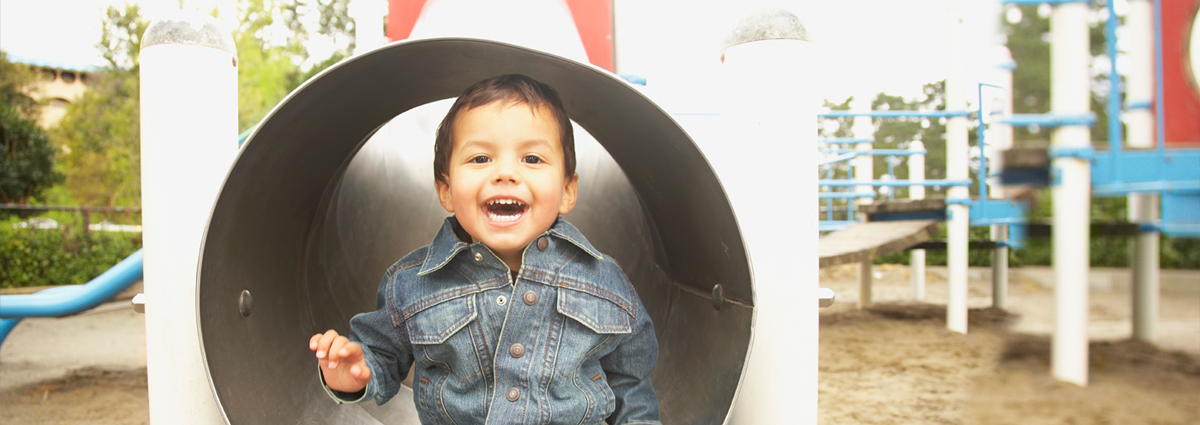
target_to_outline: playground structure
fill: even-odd
[[[967,111],[961,72],[953,67],[946,80],[946,107],[944,111],[868,111],[860,103],[849,111],[828,111],[822,118],[854,117],[853,138],[820,140],[827,146],[854,144],[855,150],[824,148],[826,175],[832,175],[832,164],[854,160],[850,180],[821,180],[827,212],[820,226],[833,241],[847,238],[840,234],[855,228],[859,221],[881,222],[922,219],[947,220],[950,299],[947,308],[947,328],[953,332],[966,333],[967,226],[990,226],[993,240],[993,307],[1006,308],[1008,248],[1022,246],[1029,223],[1027,203],[1005,198],[999,183],[1051,188],[1054,205],[1052,229],[1057,318],[1051,366],[1056,380],[1087,385],[1088,249],[1090,226],[1090,196],[1129,196],[1130,221],[1138,223],[1134,269],[1134,338],[1154,342],[1157,317],[1158,277],[1158,235],[1200,238],[1200,148],[1166,148],[1163,113],[1157,114],[1157,130],[1148,108],[1154,98],[1155,110],[1163,111],[1163,58],[1161,32],[1159,2],[1131,1],[1127,18],[1135,44],[1131,56],[1135,62],[1127,82],[1128,101],[1122,108],[1120,82],[1110,77],[1108,151],[1097,151],[1091,146],[1089,129],[1096,117],[1089,112],[1088,33],[1086,18],[1088,2],[1005,0],[1007,4],[1051,4],[1054,8],[1051,18],[1051,112],[1044,114],[1012,114],[1011,60],[998,62],[999,77],[978,87],[977,111]],[[870,118],[884,119],[900,117],[947,118],[946,180],[924,180],[924,145],[917,140],[904,150],[871,149],[874,138]],[[1035,126],[1054,129],[1051,147],[1013,147],[1011,126]],[[891,161],[886,179],[873,179],[871,156],[908,157],[910,180],[894,180]],[[978,138],[979,151],[979,179],[968,180],[967,119],[976,120]],[[912,253],[913,299],[923,299],[925,251],[916,248]],[[1117,15],[1110,0],[1106,24],[1107,52],[1112,70],[1116,70],[1116,39]],[[861,306],[870,305],[871,255],[860,255]],[[877,199],[873,186],[910,187],[910,200]],[[878,232],[860,232],[864,252],[886,254],[878,249],[889,241]],[[924,200],[926,186],[950,187],[946,199]],[[842,220],[834,220],[834,200],[844,200],[846,213]],[[953,32],[961,32],[961,20],[952,6],[950,16]],[[1007,95],[984,98],[984,88],[1008,90]],[[1121,114],[1128,115],[1128,140],[1122,135]],[[978,199],[968,197],[967,186],[978,184]],[[950,51],[963,52],[962,47],[951,40]],[[854,188],[853,192],[831,190],[838,187]]]
[[[786,343],[815,346],[815,304],[789,318],[779,316],[778,301],[803,307],[817,289],[797,286],[797,257],[817,259],[815,234],[810,249],[789,244],[787,255],[775,260],[766,241],[780,238],[781,230],[769,224],[768,204],[752,204],[753,182],[774,177],[739,173],[731,152],[707,141],[720,136],[690,134],[623,82],[598,70],[531,50],[474,39],[399,43],[343,62],[295,92],[256,129],[229,173],[211,216],[199,218],[207,235],[194,294],[156,295],[148,284],[148,314],[154,314],[155,303],[173,297],[181,300],[175,308],[190,312],[203,338],[189,365],[151,362],[151,379],[169,368],[186,369],[201,381],[173,396],[183,398],[215,393],[221,412],[180,409],[179,418],[206,418],[210,422],[249,423],[296,414],[302,419],[401,420],[413,414],[410,397],[401,396],[384,408],[309,410],[282,399],[266,403],[271,409],[237,403],[237,394],[266,394],[276,387],[301,387],[309,399],[323,397],[288,347],[293,336],[311,333],[287,323],[312,323],[313,329],[344,324],[353,312],[371,308],[379,266],[430,240],[424,233],[441,212],[427,205],[427,173],[396,180],[387,167],[425,144],[395,149],[371,149],[370,138],[382,123],[414,106],[456,94],[461,86],[499,72],[523,72],[562,88],[565,98],[598,98],[587,103],[568,104],[569,112],[603,147],[585,172],[604,196],[571,217],[606,253],[623,251],[604,246],[645,248],[617,256],[633,279],[656,322],[664,349],[655,380],[664,404],[664,418],[684,422],[739,421],[737,404],[753,402],[763,410],[779,399],[812,400],[815,413],[816,387],[788,390],[768,401],[769,386],[756,387],[753,366],[773,360],[750,358],[771,352],[769,326],[807,319],[814,326]],[[863,111],[829,112],[824,117],[855,116],[855,139],[825,141],[829,145],[854,144],[855,150],[827,149],[833,160],[857,160],[854,181],[821,180],[820,186],[855,188],[853,193],[828,191],[818,196],[829,204],[845,198],[852,218],[856,207],[875,223],[823,220],[819,229],[849,231],[894,220],[927,219],[907,233],[882,239],[918,243],[930,236],[929,223],[948,220],[951,294],[947,323],[952,331],[966,332],[966,226],[994,226],[997,253],[1020,242],[1026,207],[1010,200],[990,199],[985,181],[971,182],[967,172],[967,120],[989,117],[966,109],[966,90],[952,71],[947,83],[948,106],[944,112]],[[1000,173],[989,172],[987,155],[981,155],[981,175],[1028,183],[1029,170],[1040,170],[1055,188],[1056,204],[1079,208],[1055,210],[1055,235],[1059,325],[1054,343],[1077,348],[1081,337],[1083,352],[1055,348],[1055,377],[1086,385],[1086,324],[1087,183],[1097,195],[1161,194],[1163,222],[1141,212],[1147,232],[1188,236],[1200,220],[1178,213],[1200,197],[1200,156],[1190,150],[1164,148],[1161,130],[1157,151],[1122,153],[1118,136],[1109,152],[1092,152],[1085,131],[1082,146],[1069,144],[1088,126],[1086,77],[1070,76],[1064,81],[1085,84],[1063,93],[1056,79],[1053,98],[1083,97],[1083,110],[1056,101],[1051,115],[1012,117],[1010,104],[990,126],[1037,124],[1067,130],[1044,156],[1055,165],[1031,163],[1016,153]],[[871,150],[870,119],[909,115],[948,118],[947,158],[960,158],[941,181],[923,179],[923,147],[916,143],[902,151]],[[1056,2],[1054,31],[1074,34],[1076,43],[1055,36],[1056,56],[1086,53],[1086,28],[1078,2]],[[414,58],[426,64],[396,88],[405,98],[389,98],[353,82],[382,68],[401,69]],[[949,197],[901,204],[872,199],[877,186],[952,187]],[[781,126],[758,135],[787,153],[816,145],[815,122],[798,128]],[[910,181],[872,179],[870,155],[909,157]],[[1155,298],[1151,277],[1158,260],[1140,243],[1137,293]],[[352,214],[392,214],[402,210],[421,232],[356,218]],[[1138,303],[1137,337],[1153,340],[1152,307]],[[162,333],[147,333],[150,347],[189,325],[160,319]],[[695,369],[721,370],[717,386],[686,381]],[[870,258],[883,253],[879,244],[847,252],[871,254],[850,258],[869,272]],[[363,283],[359,292],[321,294],[341,279]],[[800,377],[815,376],[815,357],[802,352]],[[421,69],[469,69],[475,72],[432,78]],[[247,382],[245,371],[266,369],[280,374]],[[1060,261],[1059,245],[1070,241],[1075,261]],[[333,116],[311,105],[318,102],[346,107]],[[1004,279],[996,278],[995,304],[1003,308]],[[817,198],[794,209],[816,217]],[[333,298],[334,308],[313,307],[312,297]],[[681,330],[696,327],[718,330],[704,337]],[[969,199],[966,186],[979,183],[980,200]],[[914,297],[920,299],[924,284],[914,272]],[[771,276],[791,284],[792,288],[772,288]],[[864,304],[869,304],[869,273],[864,273]],[[29,317],[10,313],[8,297],[0,317]],[[792,230],[803,243],[808,237],[802,226]],[[777,137],[782,128],[804,137]],[[175,281],[187,283],[191,268],[184,271]],[[160,318],[179,315],[159,306]],[[730,50],[730,66],[744,57]],[[807,169],[792,162],[776,169]],[[1058,202],[1062,196],[1082,196],[1082,200]],[[924,190],[911,190],[910,197],[920,200]],[[672,163],[665,174],[653,164]],[[399,241],[387,247],[376,246],[379,240]],[[913,252],[914,269],[925,261]],[[145,207],[148,230],[153,208]],[[784,109],[793,115],[816,112]],[[1129,96],[1136,99],[1131,74]],[[229,135],[195,137],[200,141]]]

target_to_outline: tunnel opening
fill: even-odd
[[[577,154],[580,179],[580,203],[566,218],[578,227],[598,249],[620,262],[654,321],[661,354],[652,376],[664,423],[722,423],[728,418],[744,369],[753,331],[754,302],[749,263],[733,212],[715,174],[691,139],[668,115],[626,83],[597,68],[533,50],[486,40],[437,39],[397,43],[336,65],[293,92],[260,125],[243,147],[215,204],[202,250],[199,277],[199,326],[206,367],[223,414],[230,424],[281,422],[417,423],[411,392],[399,394],[385,405],[336,406],[320,388],[315,363],[303,342],[315,332],[331,328],[346,332],[351,315],[375,309],[375,293],[385,269],[407,252],[429,243],[446,214],[433,195],[431,116],[439,121],[449,99],[471,83],[500,74],[522,73],[556,87],[578,128]],[[254,311],[241,315],[237,299],[244,290],[254,295]]]

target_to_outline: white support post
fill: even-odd
[[[785,34],[792,39],[740,39],[725,49],[722,69],[725,97],[722,119],[726,124],[725,130],[754,145],[753,150],[740,143],[716,145],[705,150],[726,189],[752,262],[755,290],[754,335],[745,374],[729,422],[735,424],[817,424],[817,397],[819,240],[817,116],[821,100],[816,90],[819,80],[806,72],[819,62],[816,49],[796,16],[784,11],[762,12],[742,21],[738,26],[751,27],[739,34],[763,34],[764,25],[774,34]],[[776,211],[788,211],[792,219],[780,221],[774,216]],[[787,182],[784,186],[763,184],[764,181]]]
[[[1052,159],[1052,194],[1054,208],[1052,237],[1056,306],[1056,323],[1052,346],[1052,373],[1055,379],[1086,387],[1088,380],[1088,348],[1090,181],[1090,163],[1084,158],[1060,155]],[[1070,3],[1056,6],[1051,17],[1051,112],[1060,115],[1080,115],[1090,112],[1090,60],[1087,16],[1088,4]],[[1059,127],[1053,132],[1051,146],[1057,151],[1090,148],[1090,129],[1086,126],[1073,125]]]
[[[1009,225],[992,225],[990,231],[992,240],[999,245],[993,250],[992,273],[993,307],[999,309],[1007,309],[1008,275],[1008,248],[1005,244],[1008,240]],[[995,84],[1003,88],[1002,95],[993,98],[993,111],[998,110],[1003,117],[1012,115],[1013,101],[1012,73],[1015,65],[1006,46],[996,46]],[[987,145],[989,145],[988,172],[992,174],[991,170],[1003,170],[1003,151],[1011,148],[1013,140],[1011,125],[993,122],[988,129]],[[989,199],[1005,199],[1005,192],[998,177],[988,177],[989,185]]]
[[[355,42],[354,55],[360,55],[386,44],[387,39],[384,33],[384,19],[388,11],[388,4],[383,0],[352,0],[347,7],[347,13],[355,21]]]
[[[853,165],[855,169],[855,180],[866,184],[854,187],[856,193],[872,195],[872,197],[855,199],[859,206],[869,205],[873,204],[875,189],[870,183],[874,180],[874,173],[873,169],[874,159],[872,155],[873,146],[872,142],[855,143],[855,149],[859,155],[853,159]],[[873,259],[867,258],[859,262],[858,275],[860,286],[859,308],[864,308],[872,305],[872,267]],[[858,116],[853,118],[851,129],[855,138],[874,141],[875,129],[871,117],[865,116]],[[852,100],[851,110],[855,112],[870,112],[872,99],[869,93],[863,93]],[[860,213],[860,221],[867,221],[865,214]]]
[[[1135,236],[1132,262],[1133,270],[1132,306],[1133,338],[1146,342],[1156,343],[1157,333],[1160,277],[1159,276],[1159,232],[1143,232]],[[1148,0],[1134,0],[1129,2],[1129,12],[1126,18],[1130,44],[1129,54],[1130,66],[1126,81],[1127,103],[1151,102],[1154,98],[1153,4]],[[1150,108],[1137,108],[1125,111],[1127,146],[1133,148],[1153,148],[1155,139],[1154,114]],[[1159,195],[1152,193],[1128,194],[1128,218],[1130,222],[1156,224],[1159,220]]]
[[[913,299],[917,301],[923,301],[925,296],[925,278],[926,252],[922,249],[915,249],[910,251],[910,268],[912,292]],[[925,181],[925,154],[914,154],[909,156],[907,162],[909,173],[909,180],[915,183]],[[925,198],[925,186],[914,185],[909,187],[909,198],[916,200]],[[925,146],[919,139],[910,143],[909,149],[915,151],[925,151]]]
[[[212,17],[197,11],[176,11],[153,20],[144,34],[140,60],[140,107],[144,266],[149,416],[152,424],[225,424],[215,398],[202,357],[197,324],[197,269],[201,243],[216,196],[237,153],[238,115],[236,52],[231,35]]]
[[[1008,277],[1008,247],[1002,244],[1008,241],[1008,233],[1009,227],[1006,225],[992,225],[990,230],[991,232],[991,239],[999,245],[993,251],[992,275],[993,302],[992,307],[998,309],[1007,309]]]
[[[950,331],[966,334],[968,325],[967,295],[968,291],[968,258],[969,210],[967,205],[948,202],[947,209],[950,216],[947,223],[948,235],[947,259],[949,272],[949,297],[947,309],[947,327]],[[948,119],[947,127],[947,178],[951,180],[968,180],[968,140],[967,117],[959,116]],[[962,59],[951,60],[946,81],[946,111],[964,111],[967,107]],[[946,48],[953,59],[965,57],[962,15],[962,0],[950,0],[948,14],[949,28]],[[969,188],[965,186],[954,186],[949,189],[946,201],[970,201]]]

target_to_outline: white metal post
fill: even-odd
[[[968,256],[969,210],[967,205],[948,202],[948,245],[949,297],[947,309],[947,327],[951,332],[966,333],[968,325],[967,295],[968,291]],[[964,111],[967,107],[962,57],[964,57],[964,37],[961,0],[950,0],[948,13],[949,27],[946,49],[950,52],[949,70],[946,80],[946,111]],[[967,117],[957,116],[949,119],[947,125],[947,178],[951,180],[968,180],[968,150]],[[965,186],[954,186],[949,189],[947,201],[970,201],[969,188]]]
[[[387,41],[384,31],[384,18],[387,14],[388,6],[385,0],[352,0],[347,7],[347,12],[355,23],[355,42],[354,55],[359,55],[384,45]]]
[[[910,251],[910,268],[912,292],[913,299],[919,301],[925,300],[925,278],[926,252],[922,249],[915,249]],[[915,183],[925,181],[925,154],[914,154],[909,156],[907,161],[909,173],[909,180]],[[914,185],[909,187],[909,198],[916,200],[925,198],[925,186]],[[910,143],[910,150],[917,151],[925,151],[925,145],[919,140],[915,140]]]
[[[873,164],[874,160],[872,154],[875,129],[871,117],[865,116],[858,116],[853,118],[851,130],[854,137],[871,141],[854,144],[858,155],[853,161],[856,181],[869,183],[855,187],[855,192],[873,196],[855,199],[860,206],[873,204],[875,191],[874,186],[869,184],[874,180]],[[864,308],[872,304],[872,258],[861,260],[858,269],[858,274],[860,285],[859,308]],[[855,112],[870,112],[872,99],[869,93],[863,93],[852,100],[851,110]],[[866,221],[865,214],[860,214],[863,218],[859,221]]]
[[[236,51],[230,34],[212,17],[197,11],[175,11],[154,20],[145,32],[140,58],[140,105],[144,267],[149,411],[152,424],[224,424],[202,358],[197,323],[197,267],[201,241],[218,191],[237,152],[238,116]]]
[[[771,34],[788,34],[789,39],[741,39],[725,49],[722,70],[726,97],[722,117],[730,134],[738,134],[743,143],[729,143],[705,149],[728,194],[752,262],[755,291],[754,337],[748,363],[731,418],[733,424],[817,424],[818,290],[819,268],[818,244],[819,228],[817,121],[820,98],[815,89],[820,80],[807,73],[819,59],[807,33],[793,14],[781,10],[757,14],[738,25],[752,30],[735,32],[742,34],[765,34],[760,30],[772,29]],[[789,220],[778,220],[778,211],[788,211]],[[779,28],[780,23],[788,23],[796,27]],[[783,186],[764,182],[788,182]],[[753,143],[754,149],[747,149],[745,143]]]
[[[1009,225],[991,225],[991,237],[998,245],[993,251],[992,274],[993,296],[993,308],[1007,309],[1008,275],[1008,248],[1005,244],[1008,240]],[[994,70],[995,85],[1002,87],[1002,95],[993,99],[993,111],[998,110],[1004,116],[1012,115],[1013,101],[1012,73],[1015,65],[1006,46],[995,46],[997,64]],[[989,125],[987,142],[989,146],[988,171],[1003,169],[1003,151],[1012,148],[1012,127],[1008,124],[994,122]],[[1005,199],[1005,191],[998,178],[989,177],[989,199]]]
[[[1132,306],[1133,338],[1154,344],[1157,339],[1158,306],[1159,302],[1159,232],[1142,232],[1135,236],[1132,262],[1133,270]],[[1149,104],[1154,100],[1153,15],[1153,6],[1150,0],[1134,0],[1129,2],[1129,12],[1125,19],[1130,41],[1129,56],[1129,71],[1126,82],[1127,103],[1140,103]],[[1153,112],[1149,107],[1128,109],[1124,114],[1127,130],[1127,146],[1133,148],[1154,148],[1155,133]],[[1128,195],[1128,218],[1130,222],[1156,224],[1159,219],[1159,195],[1152,193],[1141,193]]]
[[[1089,233],[1090,207],[1090,164],[1087,159],[1062,154],[1070,150],[1090,148],[1090,128],[1080,125],[1058,127],[1052,135],[1052,148],[1060,152],[1052,161],[1053,173],[1052,195],[1054,211],[1052,236],[1056,305],[1056,323],[1052,347],[1052,372],[1055,379],[1083,386],[1088,382]],[[1070,3],[1056,6],[1051,17],[1051,112],[1060,115],[1081,115],[1090,112],[1090,60],[1087,17],[1088,4]]]

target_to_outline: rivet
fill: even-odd
[[[537,245],[538,249],[543,251],[547,249],[549,244],[548,238],[545,236],[543,236],[538,239]]]
[[[715,310],[720,310],[724,299],[723,294],[723,290],[720,284],[715,284],[712,290],[712,304]]]
[[[474,256],[475,261],[481,261],[483,257],[481,253],[476,252]]]
[[[496,303],[500,306],[502,306],[506,305],[507,299],[508,298],[504,295],[500,295],[497,299]]]
[[[252,298],[251,293],[247,290],[243,290],[239,297],[239,312],[242,317],[247,317],[250,315],[252,306]]]

